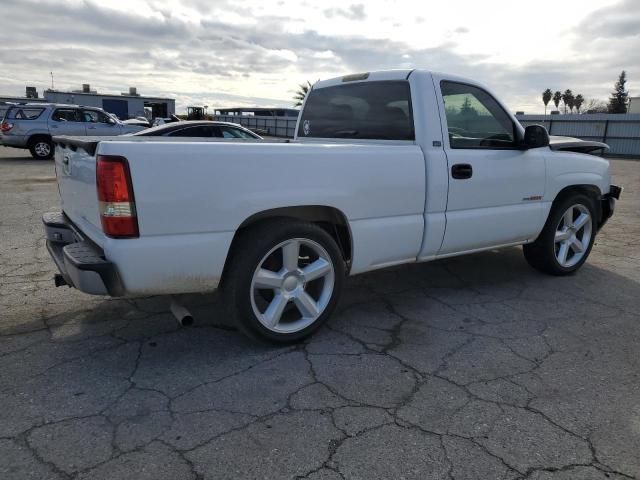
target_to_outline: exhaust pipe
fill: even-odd
[[[193,317],[189,311],[182,305],[173,299],[172,300],[170,306],[170,310],[178,322],[182,326],[188,326],[192,325],[194,321]]]
[[[65,279],[62,274],[55,274],[54,277],[54,283],[56,287],[67,286],[69,286],[68,282]]]

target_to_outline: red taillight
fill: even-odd
[[[131,179],[128,163],[125,157],[115,156],[97,155],[96,181],[100,214],[103,231],[108,236],[116,238],[131,238],[139,236],[139,232]]]
[[[13,124],[6,121],[3,121],[0,125],[0,129],[2,132],[6,132],[10,131],[13,127],[14,126]]]

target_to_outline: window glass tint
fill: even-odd
[[[189,127],[174,131],[168,134],[168,136],[177,137],[212,137],[211,128],[206,126],[196,126],[194,127]]]
[[[109,116],[102,112],[93,110],[83,110],[83,116],[85,122],[94,123],[109,123]]]
[[[451,148],[508,148],[514,146],[514,125],[510,117],[491,95],[479,88],[459,83],[442,81],[441,86],[445,108],[450,144]]]
[[[219,127],[223,138],[256,138],[239,129],[231,127]]]
[[[96,112],[98,116],[98,122],[101,123],[110,123],[110,118],[109,116],[102,112]]]
[[[310,92],[303,111],[299,126],[298,137],[412,140],[414,136],[409,84],[405,81],[375,81],[373,82],[347,83],[337,86],[315,89]]]
[[[78,122],[82,120],[79,117],[79,112],[74,109],[56,109],[51,118],[55,121]]]
[[[44,108],[15,107],[13,107],[8,111],[6,115],[8,119],[29,120],[34,120],[38,118],[44,110]]]

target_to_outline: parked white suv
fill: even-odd
[[[103,140],[56,136],[56,169],[63,211],[44,215],[48,249],[61,272],[56,284],[69,284],[87,293],[117,296],[204,292],[219,288],[239,327],[251,336],[276,342],[294,342],[314,332],[331,315],[340,294],[344,277],[397,264],[420,262],[514,245],[524,245],[525,258],[535,268],[554,275],[572,274],[587,260],[597,232],[611,215],[621,188],[611,185],[608,160],[572,150],[575,140],[550,142],[545,128],[535,125],[524,128],[489,90],[473,80],[418,70],[403,70],[350,75],[320,82],[309,92],[298,120],[296,139],[290,143],[131,136]]]
[[[29,149],[33,157],[37,159],[47,159],[53,157],[53,147],[52,136],[57,135],[90,136],[113,136],[140,131],[145,127],[134,125],[126,125],[108,113],[98,108],[67,105],[37,103],[16,104],[7,109],[0,127],[0,145],[25,149]]]

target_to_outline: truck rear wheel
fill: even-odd
[[[44,160],[52,158],[54,151],[54,147],[51,138],[44,136],[36,136],[29,141],[29,149],[31,154],[33,158],[38,159]]]
[[[596,233],[596,222],[594,202],[589,196],[582,194],[573,194],[556,203],[553,207],[542,232],[534,243],[523,245],[524,255],[529,264],[540,271],[554,275],[565,275],[573,273],[583,265],[587,258],[593,245]]]
[[[230,262],[225,271],[221,289],[229,313],[243,332],[253,338],[274,343],[291,343],[299,341],[316,331],[328,318],[334,310],[340,295],[345,274],[345,264],[336,242],[325,230],[311,223],[283,219],[265,222],[244,231],[234,244]]]

